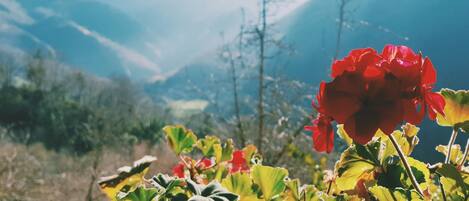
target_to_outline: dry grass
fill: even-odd
[[[107,176],[115,173],[116,169],[124,165],[128,165],[142,156],[150,154],[158,157],[158,161],[151,168],[150,175],[156,172],[162,172],[169,173],[172,166],[176,163],[175,157],[165,144],[152,147],[145,144],[136,145],[128,150],[124,150],[118,151],[109,149],[105,149],[102,153],[96,171],[93,168],[93,163],[96,157],[96,153],[91,153],[84,156],[72,156],[68,154],[46,150],[43,146],[39,144],[28,146],[6,142],[0,142],[0,143],[0,201],[56,201],[60,200],[75,201],[83,201],[87,200],[88,190],[92,184],[93,191],[92,196],[92,200],[106,200],[99,190],[96,181],[91,184],[92,177],[92,175],[103,176]]]

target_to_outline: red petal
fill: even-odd
[[[400,102],[393,102],[395,103],[390,103],[384,106],[384,105],[378,108],[377,107],[378,114],[382,117],[378,118],[380,119],[379,127],[384,133],[389,135],[390,134],[395,130],[396,126],[400,124],[403,120],[403,107]]]
[[[374,112],[368,111],[361,111],[355,115],[347,120],[344,125],[344,128],[348,135],[356,142],[360,144],[365,144],[369,142],[372,138],[378,129],[379,125],[378,115]]]
[[[324,111],[322,112],[331,117],[339,123],[344,123],[347,118],[351,115],[360,109],[361,105],[360,99],[361,95],[364,91],[364,84],[362,79],[357,75],[348,74],[337,77],[333,82],[325,84],[324,93],[321,102],[321,106]]]
[[[445,100],[444,99],[440,94],[432,92],[428,92],[426,93],[425,94],[425,101],[428,108],[428,114],[430,119],[434,120],[436,117],[436,113],[438,113],[444,115]]]
[[[232,156],[233,156],[231,161],[230,162],[231,166],[230,171],[230,173],[233,173],[241,171],[245,171],[249,170],[249,168],[246,163],[246,160],[244,156],[244,152],[241,150],[237,150],[233,152]]]
[[[208,168],[212,165],[212,161],[210,159],[204,158],[203,159],[202,158],[200,162],[199,160],[199,166],[200,166],[199,168],[203,169]]]
[[[184,178],[185,174],[184,176],[184,170],[185,166],[182,162],[180,163],[179,163],[175,166],[172,168],[173,175],[174,175],[180,178]]]
[[[333,62],[332,68],[331,77],[334,78],[341,75],[346,71],[353,71],[355,68],[354,64],[348,59],[343,59],[345,60],[337,60]]]
[[[422,84],[427,85],[431,85],[435,83],[436,81],[436,71],[431,61],[428,57],[426,57],[423,64],[422,80]]]
[[[381,56],[382,54],[382,57],[389,61],[393,60],[396,56],[397,52],[397,47],[393,45],[392,45],[389,44],[384,47]]]
[[[330,120],[332,119],[322,116],[320,116],[314,121],[315,125],[311,128],[313,132],[313,133],[312,137],[315,150],[319,152],[325,152],[329,153],[332,152],[334,144],[334,138],[332,126]]]
[[[382,52],[382,56],[389,61],[391,61],[397,58],[408,60],[414,60],[418,58],[418,54],[415,54],[412,49],[406,46],[402,46],[386,45]]]
[[[423,119],[423,115],[419,115],[419,114],[417,110],[416,105],[413,100],[402,100],[403,114],[404,121],[405,121],[414,125],[417,125],[421,123]]]

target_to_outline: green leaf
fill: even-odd
[[[255,184],[259,186],[265,200],[269,201],[270,200],[284,191],[286,185],[284,180],[288,175],[288,171],[283,168],[277,168],[266,166],[258,165],[254,165],[251,171],[251,176]]]
[[[374,186],[369,188],[369,191],[371,195],[375,198],[380,201],[393,201],[410,200],[415,201],[419,200],[423,200],[415,190],[410,190],[412,191],[401,189],[403,188],[397,188],[393,190],[380,186]]]
[[[464,155],[459,144],[453,144],[451,152],[451,155],[450,160],[451,164],[458,165],[462,162]],[[448,153],[448,146],[446,145],[438,145],[436,148],[436,150],[446,156]]]
[[[215,155],[216,162],[219,163],[224,161],[228,161],[232,159],[232,155],[234,150],[234,147],[232,139],[227,139],[223,145],[218,144],[214,145]]]
[[[181,187],[184,182],[182,179],[180,179],[163,174],[159,173],[159,174],[155,176],[151,179],[151,183],[158,191],[160,195],[160,197],[166,197],[170,198],[174,196],[179,193],[180,193],[181,189],[178,187]]]
[[[460,191],[467,199],[468,195],[468,184],[465,183],[463,178],[462,176],[454,166],[449,164],[443,164],[441,168],[437,169],[437,173],[441,175],[440,180],[442,181],[445,191],[448,191],[449,194],[456,193],[453,191]]]
[[[203,200],[212,201],[233,201],[238,200],[239,196],[227,190],[219,183],[215,181],[213,181],[207,185],[206,186],[197,184],[191,180],[189,178],[187,181],[186,179],[188,190],[190,190],[193,195],[189,200],[190,201],[205,201]]]
[[[206,138],[200,139],[198,140],[196,144],[197,148],[200,149],[203,155],[208,158],[216,155],[214,145],[220,145],[220,140],[218,137],[212,136],[208,136],[208,135],[204,137]]]
[[[337,133],[339,137],[345,141],[348,146],[351,146],[353,143],[353,139],[349,137],[344,128],[343,124],[339,124],[338,126],[337,124]]]
[[[362,175],[372,172],[375,168],[380,165],[378,159],[379,154],[380,140],[370,142],[370,143],[365,146],[357,144],[353,145],[343,152],[339,160],[336,164],[336,170],[338,177],[336,178],[336,182],[337,188],[341,191],[353,190]]]
[[[165,126],[163,129],[168,140],[168,142],[170,146],[177,155],[179,155],[182,153],[187,153],[192,151],[193,147],[197,140],[197,138],[193,132],[180,125],[175,125],[177,126]]]
[[[420,139],[416,136],[419,130],[419,128],[411,124],[406,123],[403,127],[402,125],[402,131],[397,130],[392,133],[393,136],[396,140],[399,145],[406,156],[410,156],[414,148],[418,143]],[[381,157],[381,161],[389,156],[395,155],[397,156],[398,155],[396,150],[388,136],[383,135],[381,140],[384,144],[385,146],[383,148],[383,153]]]
[[[158,190],[155,188],[149,188],[139,187],[134,190],[135,191],[130,192],[124,197],[118,200],[121,201],[150,201],[157,196],[157,194]]]
[[[449,89],[443,89],[439,92],[444,98],[446,103],[444,110],[445,115],[437,114],[437,123],[441,126],[448,126],[457,128],[461,128],[464,132],[468,132],[469,124],[469,90],[459,90],[457,91]]]
[[[286,182],[287,189],[289,189],[289,194],[293,201],[294,200],[299,200],[301,199],[300,184],[300,183],[299,179],[294,179]]]
[[[242,173],[234,173],[236,174],[232,174],[228,175],[225,179],[223,179],[221,183],[223,187],[224,187],[229,191],[234,193],[240,196],[240,201],[243,201],[258,200],[256,192],[253,189],[253,183],[249,175],[250,174]]]
[[[413,188],[411,181],[406,172],[402,163],[399,158],[400,157],[394,156],[388,156],[383,164],[384,172],[378,175],[377,179],[379,185],[390,188],[396,188],[400,187],[406,189]],[[430,173],[425,163],[419,161],[411,157],[407,157],[407,160],[416,179],[422,189],[427,189],[431,183],[430,177]]]

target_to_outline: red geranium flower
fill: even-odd
[[[183,159],[185,160],[185,161],[190,167],[192,170],[195,166],[195,170],[204,170],[212,167],[213,164],[211,160],[206,158],[203,158],[196,163],[194,164],[195,161],[188,157],[187,157]],[[172,168],[173,175],[174,175],[180,178],[184,178],[185,176],[185,169],[187,168],[185,163],[182,161]]]
[[[333,145],[333,132],[331,122],[335,120],[338,124],[343,124],[346,131],[355,142],[365,144],[370,141],[378,129],[387,134],[391,134],[397,125],[405,121],[415,124],[420,123],[427,107],[430,118],[434,119],[437,113],[443,114],[444,100],[439,94],[431,92],[433,86],[436,80],[436,72],[428,58],[422,59],[422,54],[415,54],[409,47],[388,45],[384,48],[383,53],[379,54],[371,48],[352,50],[349,55],[342,60],[334,61],[331,75],[333,79],[330,83],[321,83],[317,98],[317,104],[313,103],[313,107],[319,112],[317,119],[313,121],[313,126],[308,126],[304,128],[313,132],[314,148],[319,151],[331,152]]]
[[[174,175],[180,178],[184,178],[185,176],[184,172],[185,168],[185,167],[184,163],[180,162],[177,165],[172,168],[173,175]]]
[[[245,158],[244,153],[242,150],[237,150],[233,152],[232,157],[233,155],[232,160],[228,161],[231,165],[230,170],[229,168],[230,173],[242,172],[249,171],[249,167]]]
[[[206,169],[211,167],[212,165],[212,161],[210,159],[204,158],[200,160],[196,163],[198,164],[197,167],[199,169]]]

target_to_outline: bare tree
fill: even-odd
[[[241,10],[242,16],[242,22],[236,44],[237,51],[235,54],[233,51],[230,44],[226,44],[224,45],[221,53],[221,57],[224,62],[228,63],[230,71],[232,89],[233,95],[234,113],[236,121],[237,132],[236,132],[240,142],[240,146],[243,147],[246,145],[246,140],[241,119],[240,108],[240,104],[238,90],[238,84],[239,80],[237,70],[237,64],[240,67],[244,67],[243,49],[244,43],[243,44],[244,28],[244,9]]]
[[[260,21],[261,19],[260,25],[255,30],[258,38],[259,44],[259,73],[258,78],[259,82],[258,91],[258,134],[257,145],[260,152],[262,153],[262,143],[264,136],[264,75],[265,53],[265,40],[267,27],[267,0],[261,0]]]
[[[334,55],[333,60],[336,60],[340,51],[340,46],[343,28],[344,23],[345,23],[346,5],[352,1],[350,0],[339,0],[339,13],[338,26],[338,30],[336,40],[336,44],[335,51]]]

